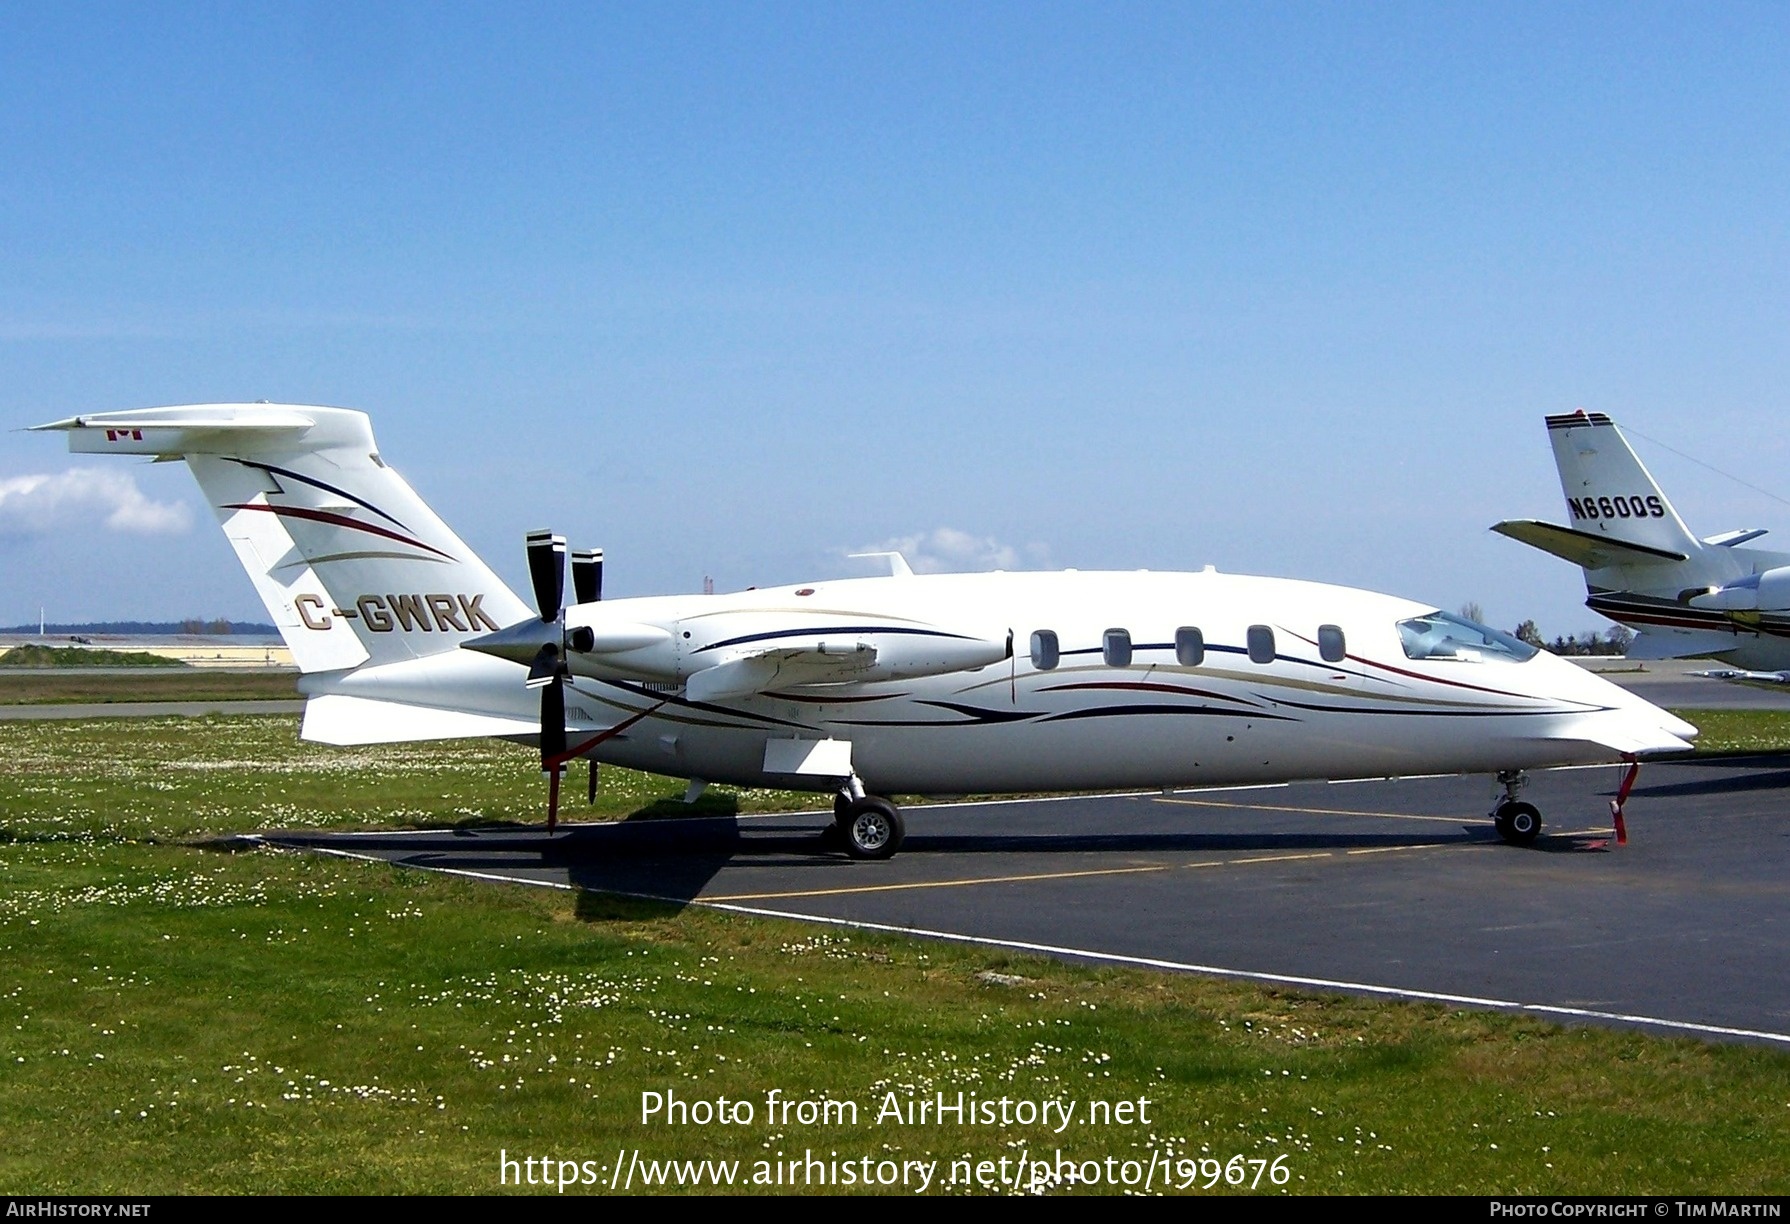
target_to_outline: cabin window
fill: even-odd
[[[1060,655],[1058,635],[1054,631],[1043,630],[1032,632],[1030,640],[1030,656],[1034,668],[1041,671],[1054,669],[1058,666]]]
[[[1129,632],[1124,629],[1114,628],[1106,631],[1103,638],[1103,655],[1106,665],[1114,667],[1126,667],[1131,664],[1133,649]]]
[[[1524,662],[1537,654],[1537,648],[1511,635],[1442,611],[1435,611],[1426,615],[1399,622],[1397,626],[1404,653],[1413,660],[1437,659],[1476,663],[1492,661]]]
[[[1321,625],[1318,630],[1318,641],[1320,657],[1326,662],[1335,663],[1342,662],[1346,655],[1346,645],[1343,630],[1337,625]]]
[[[1175,646],[1177,661],[1181,666],[1196,667],[1203,663],[1205,648],[1203,633],[1199,628],[1189,627],[1180,627],[1175,632]]]
[[[1275,636],[1271,627],[1264,625],[1252,625],[1247,628],[1246,640],[1249,659],[1258,664],[1268,664],[1273,662],[1276,656]]]

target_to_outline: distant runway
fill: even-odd
[[[648,821],[544,831],[495,830],[381,834],[267,834],[267,842],[494,879],[630,894],[834,925],[906,933],[1099,963],[1213,973],[1275,984],[1505,1009],[1570,1022],[1631,1025],[1702,1038],[1790,1044],[1790,753],[1743,759],[1647,764],[1628,810],[1631,845],[1612,846],[1606,800],[1619,776],[1615,767],[1538,772],[1524,797],[1542,808],[1548,829],[1533,849],[1506,847],[1481,815],[1491,800],[1486,779],[1459,777],[908,807],[908,843],[891,862],[854,863],[820,837],[826,815]]]
[[[1790,709],[1790,685],[1775,688],[1733,683],[1690,674],[1724,666],[1713,660],[1684,660],[1650,661],[1638,666],[1619,659],[1607,659],[1587,665],[1587,669],[1654,704],[1670,709]]]

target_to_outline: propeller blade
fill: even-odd
[[[573,553],[571,557],[571,568],[576,603],[581,604],[600,601],[602,596],[603,549],[588,549]]]
[[[587,795],[587,804],[594,804],[598,787],[598,762],[594,757],[589,760],[589,775]]]
[[[542,688],[540,742],[543,768],[552,770],[556,775],[563,765],[549,763],[563,754],[567,751],[567,735],[565,721],[565,702],[563,686],[558,681],[549,683]]]
[[[557,688],[561,667],[559,647],[553,643],[547,643],[542,645],[532,660],[526,682],[526,687],[535,688],[546,686]]]
[[[564,538],[543,530],[529,533],[526,539],[527,560],[537,608],[543,622],[557,621],[562,606],[566,555],[566,542]]]

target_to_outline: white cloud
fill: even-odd
[[[990,537],[981,537],[950,527],[941,527],[928,532],[918,533],[851,550],[855,552],[901,552],[916,573],[956,572],[1017,569],[1021,564],[1021,551]],[[1024,550],[1038,560],[1043,552],[1040,548],[1032,546]]]
[[[32,474],[0,480],[0,535],[37,535],[69,528],[100,526],[110,530],[141,534],[166,534],[186,531],[191,525],[192,514],[186,503],[154,501],[146,497],[128,472],[94,468],[75,468],[60,473]]]

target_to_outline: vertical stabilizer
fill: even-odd
[[[1608,415],[1581,411],[1546,418],[1572,528],[1620,542],[1693,557],[1703,550]]]
[[[338,408],[253,404],[168,407],[76,417],[37,428],[66,432],[71,452],[139,455],[187,461],[265,606],[303,672],[327,672],[420,658],[456,649],[462,640],[516,623],[531,612],[380,457],[366,414]]]

